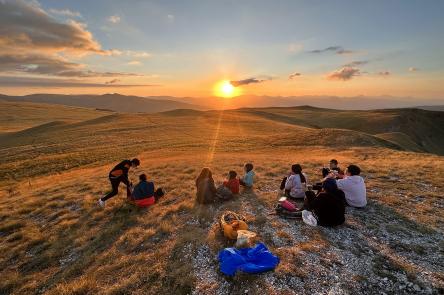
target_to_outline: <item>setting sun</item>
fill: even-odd
[[[234,87],[228,80],[226,80],[219,82],[215,87],[215,95],[221,97],[230,98],[236,96],[240,94],[240,91],[238,87]]]

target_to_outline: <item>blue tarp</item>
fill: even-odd
[[[231,248],[225,248],[219,252],[218,257],[220,264],[220,269],[223,274],[230,276],[234,276],[237,270],[253,274],[273,270],[279,263],[279,258],[271,253],[263,243],[259,243],[252,248],[245,248],[241,249]]]

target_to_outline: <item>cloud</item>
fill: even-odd
[[[327,79],[330,80],[338,80],[347,81],[352,79],[353,77],[362,75],[360,69],[352,67],[344,67],[329,74],[328,73]]]
[[[110,72],[100,72],[84,69],[84,65],[74,63],[56,55],[24,54],[0,54],[0,72],[18,72],[30,74],[36,74],[57,76],[64,77],[110,77],[133,76],[142,76],[134,73]]]
[[[312,50],[308,52],[311,53],[318,54],[322,53],[333,52],[337,54],[351,54],[356,52],[354,51],[345,49],[341,46],[332,46],[322,49]]]
[[[116,15],[113,15],[109,17],[108,20],[110,22],[114,24],[120,23],[121,19],[120,16]]]
[[[301,73],[297,72],[290,74],[288,78],[291,80],[299,76],[301,76]]]
[[[169,21],[174,21],[175,20],[175,16],[171,14],[169,14],[168,13],[167,18]]]
[[[366,60],[361,60],[363,61],[353,61],[349,63],[344,65],[343,67],[355,67],[367,64],[370,62]]]
[[[244,85],[259,83],[271,80],[273,79],[270,77],[262,77],[260,78],[251,78],[240,80],[236,80],[230,81],[230,84],[236,87]]]
[[[120,80],[118,79],[115,79],[105,82],[105,84],[114,84],[120,82]]]
[[[388,76],[392,74],[388,71],[381,71],[377,73],[377,75],[382,76]]]
[[[410,72],[414,72],[419,71],[419,69],[415,67],[409,67],[408,71]]]
[[[0,46],[3,50],[24,51],[28,52],[38,50],[42,51],[55,52],[65,51],[78,54],[94,53],[103,54],[107,52],[102,50],[100,44],[95,40],[90,32],[86,30],[86,26],[78,22],[71,20],[65,23],[57,20],[45,12],[36,1],[28,2],[21,0],[2,0],[0,3]]]
[[[49,9],[49,12],[56,15],[60,15],[68,17],[76,17],[80,18],[83,16],[77,11],[72,11],[68,9]]]
[[[140,66],[142,63],[140,61],[134,60],[129,62],[128,61],[127,65],[138,66]]]
[[[90,88],[113,87],[149,87],[162,86],[155,84],[127,84],[99,83],[92,83],[86,82],[79,80],[71,80],[52,78],[39,78],[8,76],[0,76],[0,87],[44,87],[48,88],[71,87],[86,87]]]

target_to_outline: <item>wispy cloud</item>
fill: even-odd
[[[68,17],[74,17],[81,18],[82,16],[79,11],[74,11],[67,9],[49,9],[49,12],[56,15],[60,15]]]
[[[410,72],[414,72],[419,71],[419,69],[415,67],[409,67],[408,71]]]
[[[327,53],[329,52],[339,54],[351,54],[356,52],[354,51],[346,49],[345,49],[341,46],[332,46],[322,49],[318,49],[309,51],[309,53],[318,54],[323,53]]]
[[[331,73],[327,75],[327,79],[330,80],[337,80],[346,81],[350,80],[354,77],[362,75],[360,69],[352,67],[344,67]]]
[[[388,76],[392,74],[388,71],[381,71],[377,73],[377,75],[382,76]]]
[[[342,66],[345,67],[356,67],[364,65],[369,63],[369,61],[367,60],[362,60],[358,61],[353,61]]]
[[[128,65],[135,66],[139,66],[143,64],[139,61],[135,60],[131,61],[130,61],[126,64]]]
[[[271,80],[273,78],[266,76],[262,77],[254,78],[249,78],[240,80],[236,80],[230,81],[230,84],[236,87],[244,85],[260,83]]]
[[[113,79],[111,80],[104,83],[106,84],[114,84],[120,82],[120,79]]]
[[[31,74],[36,74],[66,77],[109,77],[132,76],[142,76],[134,73],[112,72],[99,72],[85,69],[83,65],[71,62],[63,58],[56,55],[22,54],[0,54],[0,72],[17,72]]]
[[[289,79],[291,80],[302,75],[302,74],[298,72],[293,72],[295,73],[290,74],[288,78]]]
[[[108,17],[108,21],[114,24],[120,23],[121,19],[120,16],[116,15],[113,15]]]
[[[172,22],[175,20],[175,16],[171,14],[168,14],[167,17],[168,20]]]

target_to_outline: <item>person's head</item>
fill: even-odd
[[[146,174],[143,174],[139,175],[139,180],[142,181],[146,181],[147,179],[147,178]]]
[[[302,168],[300,164],[293,164],[291,168],[292,172],[295,174],[299,174],[300,176],[300,178],[302,183],[306,183],[306,180],[304,174],[302,172]]]
[[[328,178],[323,181],[322,186],[323,190],[330,193],[335,191],[338,190],[337,184],[335,179],[329,178]]]
[[[230,180],[233,179],[235,179],[237,177],[237,173],[234,171],[229,171],[228,176]]]
[[[349,165],[347,168],[346,173],[347,175],[352,176],[356,175],[360,175],[361,169],[356,165]]]
[[[300,164],[293,164],[291,167],[292,172],[296,174],[301,174],[302,172],[302,168]]]
[[[244,168],[247,173],[253,170],[253,168],[254,168],[252,163],[246,163],[244,167]]]
[[[330,169],[333,169],[338,167],[338,161],[335,159],[331,159],[329,163]]]
[[[198,177],[198,179],[201,179],[208,178],[212,179],[212,174],[211,170],[207,167],[204,167],[201,171]]]
[[[140,163],[139,159],[135,158],[131,160],[131,165],[132,167],[136,167],[140,165]]]

